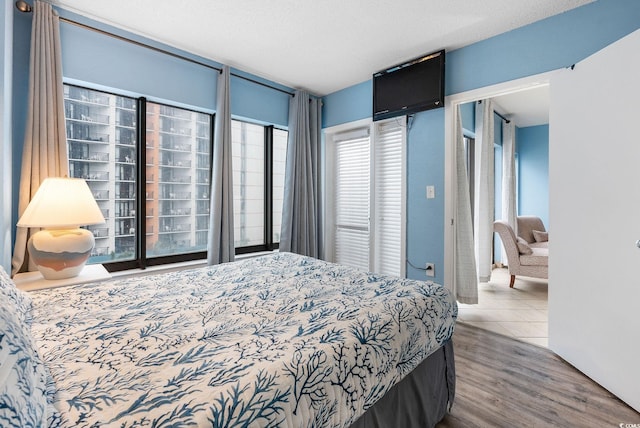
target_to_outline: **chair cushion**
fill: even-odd
[[[539,248],[544,249],[548,251],[548,241],[544,242],[538,242],[530,243],[529,245],[532,249],[537,248]]]
[[[532,249],[529,245],[523,238],[519,237],[517,239],[517,244],[518,250],[521,255],[529,255],[533,254],[533,250]]]
[[[533,216],[517,216],[517,235],[523,238],[527,243],[531,243],[535,242],[535,240],[532,231],[534,230],[543,231],[547,231],[542,221],[539,217]]]
[[[544,231],[533,230],[532,233],[534,238],[536,242],[547,242],[548,240],[548,232]]]
[[[524,266],[548,266],[548,249],[542,248],[537,248],[533,247],[535,248],[531,248],[533,254],[527,255],[520,255],[520,264]]]

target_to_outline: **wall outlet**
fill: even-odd
[[[433,263],[426,263],[425,268],[425,270],[426,276],[431,277],[435,277],[435,264]]]

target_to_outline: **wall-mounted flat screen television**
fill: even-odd
[[[445,51],[441,50],[373,74],[373,117],[374,121],[436,108],[444,107],[444,89]]]

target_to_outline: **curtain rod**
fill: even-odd
[[[104,35],[126,42],[145,48],[179,59],[221,72],[221,68],[213,66],[209,64],[157,47],[131,39],[103,30],[60,16],[60,21],[80,27]],[[231,75],[256,84],[293,96],[294,96],[294,93],[235,73],[231,73]],[[26,13],[32,12],[32,7],[27,3],[20,0],[16,2],[16,8],[20,11]]]
[[[494,110],[494,114],[498,116],[507,123],[507,124],[511,122],[510,119],[507,118],[498,112]],[[482,102],[482,100],[477,100],[478,104],[481,104]]]
[[[494,114],[495,114],[507,123],[507,124],[510,123],[510,119],[507,118],[498,112],[494,110]]]

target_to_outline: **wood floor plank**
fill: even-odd
[[[457,378],[456,397],[452,411],[436,427],[441,428],[492,427],[546,427],[551,426],[574,427],[617,427],[621,424],[640,424],[640,414],[549,350],[459,322],[453,336]]]

